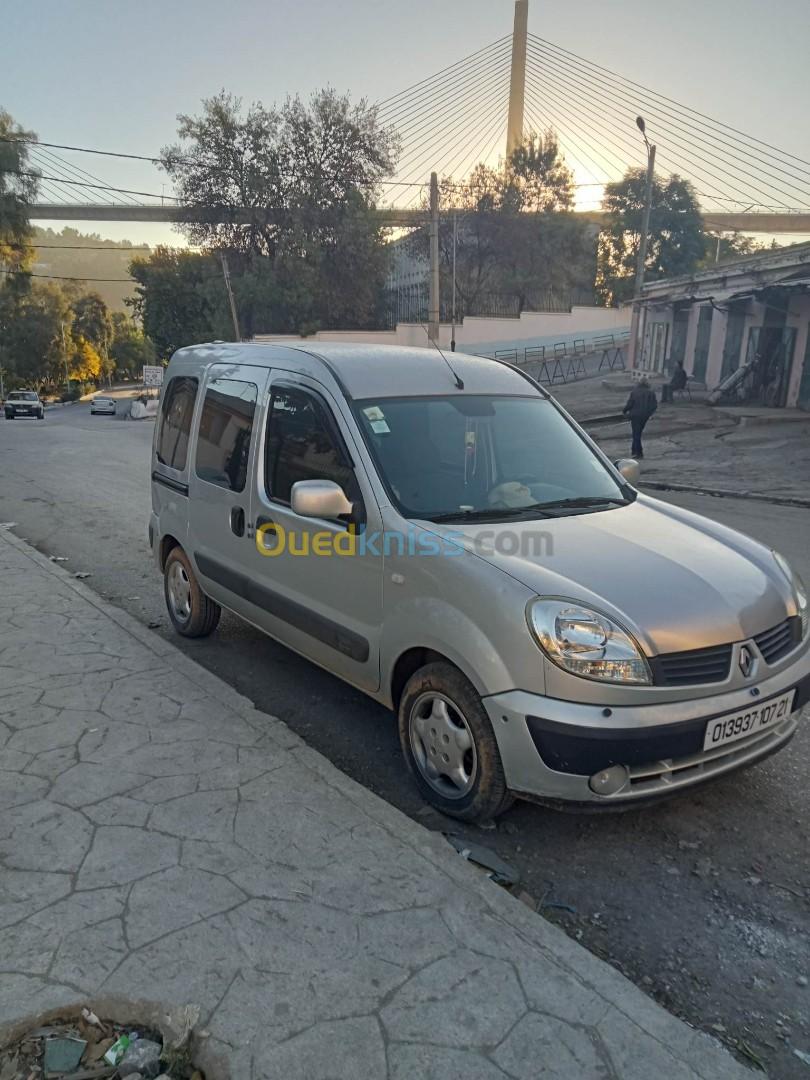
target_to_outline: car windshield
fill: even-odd
[[[9,400],[14,401],[37,401],[38,399],[37,394],[33,392],[18,391],[9,393]]]
[[[524,517],[540,517],[601,509],[628,502],[628,494],[550,400],[538,397],[460,395],[365,400],[354,403],[357,417],[390,496],[404,516],[441,520],[493,520]]]

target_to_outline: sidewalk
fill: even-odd
[[[530,1078],[635,1080],[655,1075],[712,1080],[752,1077],[718,1043],[668,1014],[612,969],[474,870],[440,836],[417,825],[344,775],[287,729],[8,532],[0,529],[0,574],[4,619],[0,627],[0,1049],[4,1026],[66,1004],[88,1003],[101,1014],[103,997],[201,1006],[200,1062],[210,1080],[389,1080]]]
[[[750,410],[713,407],[697,399],[660,405],[644,432],[645,453],[640,486],[668,490],[703,491],[804,506],[810,505],[810,491],[807,480],[810,469],[810,413],[793,410]],[[622,412],[629,386],[626,374],[616,374],[604,379],[593,379],[549,389],[560,402],[584,427],[613,461],[630,453],[629,423],[623,419],[609,420]],[[594,417],[605,421],[593,424]]]

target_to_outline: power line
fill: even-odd
[[[16,244],[11,246],[22,248],[27,247],[38,249],[68,250],[91,251],[101,251],[126,254],[131,251],[142,250],[152,250],[152,246],[148,245],[135,245],[123,248],[119,248],[102,245],[71,245],[43,244],[33,243],[28,245]]]
[[[123,283],[132,284],[134,279],[130,277],[126,278],[96,278],[34,273],[30,273],[26,271],[16,270],[0,269],[0,273],[8,275],[18,275],[55,280],[62,280],[77,281],[99,283]]]
[[[107,190],[118,193],[134,194],[146,197],[160,199],[165,198],[178,201],[174,196],[163,196],[136,190],[119,188],[111,185],[83,183],[51,176],[34,172],[23,171],[8,169],[0,169],[4,173],[35,178],[60,184]]]
[[[148,156],[129,153],[115,152],[76,146],[46,142],[34,139],[15,138],[0,136],[0,141],[11,143],[18,142],[33,145],[110,157],[147,161],[157,165],[161,164],[161,159]]]
[[[48,150],[44,150],[37,147],[32,147],[32,152],[38,162],[44,157],[46,168],[57,168],[62,174],[66,174],[68,179],[74,177],[80,180],[86,180],[103,184],[103,179],[63,160],[57,155]],[[136,201],[130,196],[126,196],[127,200],[132,204]]]
[[[70,180],[74,179],[68,172],[52,162],[46,162],[52,171],[57,171],[66,179]],[[31,159],[34,165],[38,168],[45,167],[43,163],[46,159],[41,159],[32,147],[32,155]],[[98,202],[103,202],[104,198],[95,192],[88,189],[86,195],[90,198]]]

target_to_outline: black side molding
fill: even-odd
[[[351,630],[272,590],[250,577],[233,570],[208,557],[195,551],[193,557],[201,574],[249,602],[354,660],[363,664],[369,659],[370,647],[368,640]]]
[[[189,485],[166,476],[154,470],[151,475],[151,480],[168,488],[177,493],[187,497],[189,494]]]

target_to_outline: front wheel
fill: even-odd
[[[45,420],[44,411],[40,411],[38,415],[38,419],[41,420]]]
[[[189,559],[180,547],[174,547],[168,556],[164,568],[164,591],[168,613],[174,627],[181,635],[192,638],[204,637],[210,635],[218,624],[222,608],[203,593],[198,583]]]
[[[399,731],[403,754],[423,796],[445,814],[465,821],[478,822],[491,820],[509,808],[514,800],[507,787],[502,762],[490,720],[474,687],[458,669],[446,662],[436,662],[423,667],[412,676],[405,687],[399,707]]]

